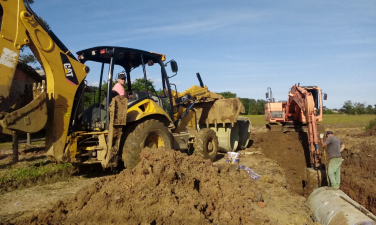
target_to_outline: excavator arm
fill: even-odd
[[[303,112],[307,125],[307,133],[309,145],[311,156],[311,163],[316,163],[317,159],[313,156],[316,154],[319,154],[319,150],[318,145],[319,143],[317,127],[316,114],[315,103],[312,94],[305,89],[297,85],[294,85],[289,93],[289,101],[287,102],[286,113],[288,115],[291,113],[288,111],[295,111],[295,116],[299,116],[300,110],[294,109],[296,110],[291,110],[293,106],[300,108]]]
[[[27,3],[22,0],[14,0],[10,1],[1,1],[0,5],[1,21],[0,46],[0,133],[10,133],[19,131],[28,132],[35,132],[41,129],[46,125],[46,143],[47,155],[53,159],[59,161],[64,161],[64,159],[56,159],[56,156],[63,157],[64,148],[66,144],[69,127],[73,119],[72,114],[77,106],[77,91],[89,71],[88,67],[77,61],[69,51],[52,32],[47,30],[44,25],[30,8]],[[10,105],[8,105],[6,100],[10,97],[10,91],[21,48],[27,44],[40,63],[44,70],[46,75],[46,84],[34,85],[34,100],[24,107],[15,111],[10,112]]]

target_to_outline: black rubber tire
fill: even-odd
[[[194,149],[194,154],[198,156],[200,156],[205,159],[209,159],[213,162],[216,158],[218,150],[218,138],[216,135],[215,131],[212,130],[208,128],[205,128],[200,130],[195,138]]]
[[[167,127],[161,122],[155,119],[151,119],[143,122],[139,124],[128,134],[124,143],[122,154],[122,159],[124,163],[125,168],[133,169],[139,162],[140,160],[140,154],[142,150],[146,147],[156,148],[161,147],[165,147],[171,150],[172,146],[172,135],[169,131]],[[164,144],[160,144],[160,146],[154,142],[150,141],[150,139],[160,138]]]

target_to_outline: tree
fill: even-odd
[[[360,114],[358,115],[362,114],[365,114],[365,104],[363,103],[355,102],[353,105],[353,107],[355,114]]]
[[[355,112],[353,108],[353,104],[351,100],[347,100],[349,101],[345,101],[343,107],[341,108],[341,112],[342,111],[347,114],[355,114]]]
[[[145,82],[144,78],[137,78],[136,80],[131,83],[132,90],[134,90],[145,91],[146,87],[145,89]],[[148,91],[153,91],[154,88],[155,90],[155,85],[152,83],[154,82],[149,79],[147,81]]]
[[[253,99],[250,99],[254,101],[250,101],[249,107],[248,114],[253,115],[263,115],[265,112],[264,108],[267,101],[262,99],[258,99],[257,101]]]
[[[255,99],[243,98],[239,98],[239,99],[242,103],[245,108],[245,113],[246,115],[250,114],[249,112],[250,104],[254,103],[255,102],[257,101]]]
[[[334,114],[333,110],[325,108],[323,108],[323,114]]]
[[[225,92],[216,93],[222,95],[223,97],[227,99],[228,98],[236,98],[236,93],[233,93],[229,91]]]

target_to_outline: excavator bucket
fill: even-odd
[[[0,103],[0,133],[11,134],[15,131],[27,132],[30,133],[37,132],[45,126],[47,119],[47,103],[46,105],[47,97],[45,83],[41,76],[34,70],[30,67],[23,63],[19,62],[18,61],[15,73],[9,83],[9,87],[1,86],[0,91],[9,90],[8,92],[4,92],[4,96],[8,96],[5,98],[1,98]],[[2,74],[1,80],[5,82],[6,74]],[[38,85],[34,82],[39,82]]]
[[[45,125],[47,121],[47,103],[46,105],[47,93],[43,92],[34,99],[34,100],[21,109],[14,111],[6,115],[0,122],[0,133],[12,134],[12,130],[23,131],[23,132],[32,133],[36,132],[42,129]]]

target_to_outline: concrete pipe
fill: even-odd
[[[312,218],[317,222],[321,223],[324,225],[337,225],[335,224],[352,225],[356,224],[365,225],[376,225],[376,219],[375,215],[370,212],[353,200],[350,197],[340,190],[328,190],[327,187],[321,187],[312,192],[308,199],[308,205],[312,208],[313,212]]]
[[[240,115],[237,119],[237,124],[236,122],[235,126],[239,126],[239,140],[238,149],[241,150],[247,148],[249,141],[251,129],[251,123],[248,117],[240,117]]]
[[[230,126],[232,125],[228,123],[224,125],[224,128],[222,124],[218,124],[216,129],[215,126],[211,124],[209,127],[216,132],[217,138],[218,136],[219,151],[222,152],[231,152],[236,150],[238,146],[239,140],[239,127],[234,125],[234,127]]]

